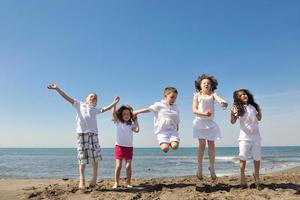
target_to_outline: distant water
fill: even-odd
[[[57,179],[66,178],[77,179],[79,176],[76,154],[76,149],[70,148],[0,148],[0,178],[33,179]],[[181,148],[175,152],[171,151],[166,154],[161,152],[159,148],[135,148],[133,160],[133,177],[138,178],[170,177],[190,175],[195,175],[197,167],[197,161],[196,156],[197,148]],[[278,171],[284,169],[300,166],[300,146],[296,147],[262,147],[262,156],[261,173]],[[234,175],[239,174],[239,170],[238,147],[218,147],[216,150],[216,169],[217,175]],[[99,178],[113,178],[114,170],[114,153],[113,148],[102,148],[103,159],[100,163]],[[206,149],[206,155],[204,161],[204,175],[208,175],[208,158]],[[248,174],[252,173],[253,165],[251,158],[249,158],[247,165]],[[87,177],[91,177],[91,166],[87,167]],[[125,176],[123,164],[122,172],[122,176]]]

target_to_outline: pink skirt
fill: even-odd
[[[116,145],[115,146],[115,159],[117,159],[124,160],[122,159],[128,160],[132,160],[133,152],[133,147],[127,147]]]

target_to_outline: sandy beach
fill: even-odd
[[[245,189],[239,188],[239,177],[235,176],[223,176],[214,181],[209,178],[200,181],[194,176],[170,178],[142,179],[133,179],[133,183],[134,187],[129,189],[124,186],[114,190],[111,189],[113,182],[112,180],[99,180],[95,188],[89,188],[84,191],[77,189],[78,180],[53,180],[37,179],[33,180],[5,179],[0,180],[0,200],[27,199],[35,200],[44,199],[72,199],[76,200],[99,199],[137,199],[150,200],[154,199],[158,200],[183,199],[268,199],[300,199],[300,167],[288,170],[270,174],[264,174],[261,176],[262,184],[262,190],[260,191],[255,188],[253,177],[249,176],[247,178],[249,187]],[[126,181],[122,180],[123,185]]]

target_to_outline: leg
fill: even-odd
[[[253,173],[255,181],[255,182],[257,189],[261,189],[260,186],[260,172],[259,174],[260,167],[261,151],[261,147],[260,140],[256,141],[253,141],[252,144],[252,151],[254,162],[254,175]]]
[[[177,150],[179,147],[179,142],[175,141],[174,141],[172,142],[171,142],[170,146],[171,146],[173,150]]]
[[[198,167],[197,176],[200,180],[201,179],[203,178],[202,171],[202,166],[204,153],[206,145],[206,140],[204,139],[199,139],[199,146],[197,154],[198,163]]]
[[[78,188],[81,189],[85,189],[85,164],[80,164],[79,167],[80,176],[80,180]]]
[[[126,160],[126,174],[127,180],[126,178],[127,187],[130,187],[128,188],[132,187],[131,184],[132,167],[131,166],[132,160]]]
[[[217,178],[215,172],[215,145],[214,141],[208,141],[208,147],[209,163],[209,169],[211,176],[212,179],[215,180]]]
[[[242,187],[245,187],[247,184],[245,173],[246,161],[247,160],[240,160],[240,174],[241,178],[240,183]]]
[[[160,146],[162,151],[166,153],[168,152],[169,148],[169,144],[165,143],[161,143]]]
[[[96,185],[98,172],[98,168],[99,162],[97,161],[95,162],[94,162],[92,166],[93,168],[93,174],[92,178],[90,182],[90,187],[92,187]]]
[[[247,182],[245,174],[246,162],[248,156],[249,146],[249,142],[247,141],[240,141],[239,144],[239,150],[240,166],[241,183],[242,188],[247,186]]]
[[[118,187],[119,185],[120,178],[120,174],[122,166],[122,160],[118,159],[116,159],[115,168],[115,182],[113,188],[113,189]]]

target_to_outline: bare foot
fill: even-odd
[[[126,181],[127,188],[132,188],[131,181]]]
[[[257,174],[253,173],[253,175],[255,182],[256,189],[261,190],[262,190],[260,183],[260,181],[259,174]]]
[[[241,183],[240,184],[242,188],[246,188],[247,186],[247,182],[246,177],[244,173],[241,173]]]
[[[85,180],[84,179],[80,179],[78,187],[81,191],[82,190],[86,188],[85,184]]]
[[[89,187],[93,187],[97,185],[96,184],[97,180],[95,179],[91,179],[90,184],[89,182]]]
[[[119,188],[117,187],[120,186],[116,183],[115,183],[112,188],[113,189]]]
[[[203,180],[203,176],[201,171],[199,174],[199,170],[196,174],[196,175],[199,180]]]
[[[212,180],[216,180],[217,178],[216,173],[215,175],[215,170],[209,167],[208,169],[210,172],[210,173]]]

